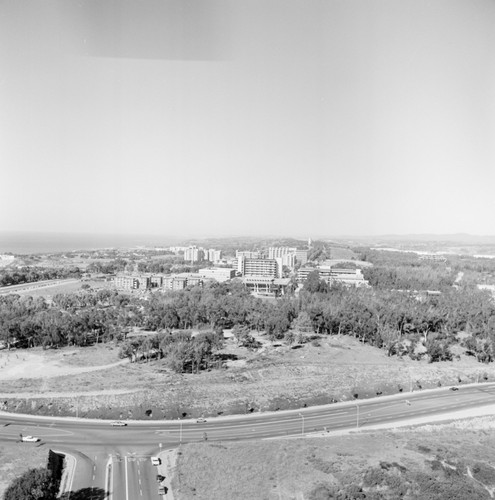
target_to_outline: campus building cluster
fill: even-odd
[[[309,273],[317,269],[320,278],[331,284],[336,282],[356,286],[369,286],[359,269],[339,269],[333,268],[329,265],[321,265],[317,267],[307,267],[308,257],[308,250],[298,249],[294,247],[273,247],[263,250],[237,250],[233,259],[223,261],[221,250],[207,249],[195,246],[188,247],[170,247],[170,251],[184,256],[184,261],[192,263],[207,261],[217,263],[217,267],[206,267],[195,273],[182,273],[171,275],[151,274],[120,274],[116,276],[115,283],[116,287],[123,290],[151,290],[170,291],[181,290],[191,286],[201,286],[208,281],[225,282],[236,278],[242,281],[248,289],[257,294],[262,295],[277,296],[285,294],[290,286],[294,286],[295,280],[288,275],[295,277],[300,286],[304,282]]]

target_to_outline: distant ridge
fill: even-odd
[[[350,236],[352,235],[334,237],[334,239],[339,239],[361,241],[403,241],[426,242],[444,242],[470,244],[495,244],[495,235],[473,235],[466,233],[442,234],[434,234],[426,233],[424,234],[392,234],[361,236]]]

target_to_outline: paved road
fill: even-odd
[[[30,434],[43,438],[41,444],[24,444],[29,447],[39,445],[61,450],[77,450],[77,473],[73,486],[73,492],[92,487],[95,491],[112,491],[111,497],[94,496],[95,500],[106,498],[110,500],[138,500],[157,499],[156,469],[151,465],[150,457],[161,450],[175,447],[180,443],[208,440],[243,440],[282,436],[292,436],[310,433],[368,426],[418,417],[430,416],[495,403],[495,383],[460,387],[457,392],[444,389],[420,392],[388,397],[281,412],[209,419],[205,424],[193,421],[129,422],[127,427],[112,427],[108,422],[47,418],[6,414],[0,414],[0,441],[14,441],[19,439],[19,433]]]

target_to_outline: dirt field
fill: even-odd
[[[441,386],[495,379],[495,366],[477,363],[473,358],[464,356],[458,361],[431,364],[387,356],[384,352],[360,343],[349,337],[328,337],[321,340],[319,345],[307,344],[296,349],[283,345],[273,345],[264,338],[265,345],[259,352],[254,353],[238,347],[233,339],[227,341],[223,354],[239,358],[230,362],[230,368],[208,371],[198,374],[175,374],[168,371],[162,361],[118,364],[118,348],[112,344],[78,349],[4,351],[0,355],[1,396],[6,403],[1,409],[5,410],[40,414],[71,415],[79,410],[81,416],[101,418],[147,418],[145,412],[151,410],[154,419],[218,415],[293,408],[353,399],[356,394],[359,399],[374,397],[377,393],[388,394]]]
[[[56,280],[52,283],[48,282],[36,283],[32,283],[21,285],[17,285],[14,287],[8,287],[0,289],[0,293],[10,294],[27,295],[34,297],[42,296],[40,297],[50,298],[57,294],[64,293],[64,294],[77,292],[81,290],[83,284],[87,284],[93,289],[105,288],[113,285],[112,283],[103,281],[91,280],[83,281],[76,279],[69,279],[67,280]]]
[[[234,443],[189,444],[181,447],[173,485],[177,500],[261,499],[266,500],[317,500],[337,498],[330,493],[340,492],[355,495],[337,497],[374,500],[418,499],[425,500],[476,500],[489,499],[495,490],[495,462],[493,451],[495,444],[495,417],[483,417],[450,424],[327,438]]]

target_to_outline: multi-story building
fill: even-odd
[[[152,275],[150,278],[150,282],[151,288],[161,288],[162,286],[163,279],[163,275]]]
[[[332,268],[329,266],[319,266],[315,268],[309,267],[301,267],[298,271],[297,281],[301,283],[305,281],[310,273],[316,270],[319,272],[319,277],[329,284],[336,283],[340,283],[348,285],[369,287],[368,281],[364,279],[364,277],[360,269],[344,269]]]
[[[151,287],[151,277],[147,275],[132,275],[118,274],[114,280],[115,288],[123,290],[143,290],[147,289]]]
[[[289,253],[281,256],[280,258],[282,265],[287,267],[291,269],[294,269],[296,262],[296,254],[294,253]]]
[[[231,279],[235,277],[236,272],[235,269],[227,268],[208,268],[204,269],[199,269],[198,273],[201,277],[212,279],[219,282],[224,282]]]
[[[300,265],[304,265],[307,263],[308,259],[308,251],[306,250],[296,250],[295,255],[296,253],[296,262],[302,264]]]
[[[195,246],[189,246],[184,252],[184,259],[185,261],[194,262],[198,262],[204,260],[204,250]]]
[[[217,262],[221,261],[222,257],[222,252],[221,250],[209,249],[208,251],[208,255],[207,260],[213,263],[217,263]]]
[[[252,293],[262,295],[277,296],[284,295],[290,282],[289,278],[282,279],[266,276],[245,276],[242,280],[245,285],[250,291]]]
[[[174,247],[169,247],[169,251],[175,253],[173,254],[178,254],[185,251],[188,248],[186,247],[181,247],[178,246]]]
[[[234,267],[237,271],[237,272],[243,276],[269,276],[274,278],[282,276],[282,259],[254,259],[241,256],[234,260]]]
[[[259,251],[242,251],[236,250],[236,258],[243,257],[249,259],[260,259],[261,257],[261,252]]]
[[[297,248],[289,247],[269,247],[268,252],[268,258],[271,259],[280,258],[284,256],[284,255],[293,254],[297,251]]]
[[[189,286],[202,286],[205,280],[201,275],[195,274],[182,273],[176,275],[164,276],[162,279],[162,290],[167,291],[173,291],[182,290]]]

